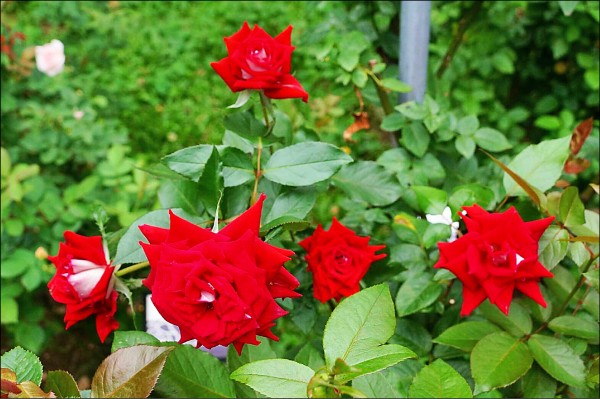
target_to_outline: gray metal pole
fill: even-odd
[[[428,50],[430,35],[430,21],[431,1],[401,1],[400,24],[399,79],[408,84],[414,89],[408,93],[401,93],[399,97],[400,103],[413,100],[420,103],[423,101],[427,85]]]

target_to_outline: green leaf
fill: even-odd
[[[352,381],[352,386],[364,393],[369,397],[376,398],[397,398],[408,397],[409,386],[417,373],[422,366],[417,360],[408,360],[373,374],[369,374],[358,377]]]
[[[287,230],[296,231],[302,230],[310,226],[310,222],[298,218],[293,216],[282,216],[270,221],[262,226],[260,231],[262,236],[271,230],[281,226],[285,226]]]
[[[556,379],[568,385],[576,387],[585,387],[585,367],[581,359],[574,353],[572,348],[565,342],[553,337],[535,334],[530,337],[527,343],[534,358],[541,367],[549,374]]]
[[[136,220],[127,230],[119,242],[113,264],[134,263],[142,262],[147,260],[143,250],[138,241],[147,241],[139,229],[138,225],[146,224],[161,227],[169,227],[169,214],[167,209],[160,210],[152,211]],[[181,209],[170,209],[177,215],[193,221],[193,218],[188,215]]]
[[[32,251],[21,248],[17,248],[8,258],[2,260],[2,265],[0,269],[0,277],[7,279],[13,278],[22,274],[35,264],[35,257]]]
[[[120,349],[110,355],[101,363],[93,377],[91,387],[91,396],[104,398],[135,397],[145,398],[149,396],[165,363],[167,356],[174,347],[158,347],[141,345]]]
[[[17,302],[14,298],[2,296],[0,303],[0,318],[1,324],[6,324],[17,323],[19,319],[19,306]]]
[[[345,71],[352,72],[357,66],[359,62],[360,53],[353,50],[347,49],[341,49],[337,59],[338,63]]]
[[[535,119],[534,124],[535,126],[550,131],[559,129],[561,125],[561,121],[557,116],[549,115],[543,115]]]
[[[582,318],[569,315],[565,315],[554,318],[550,322],[548,327],[554,331],[561,334],[582,338],[593,344],[598,344],[599,342],[600,334],[598,328],[598,324],[584,319]]]
[[[373,373],[394,365],[404,360],[418,357],[415,353],[409,349],[403,346],[394,344],[389,344],[367,349],[361,354],[362,360],[358,363],[352,365],[353,370],[340,373],[335,376],[335,380],[343,384],[359,376]]]
[[[409,101],[396,106],[394,109],[410,119],[417,120],[421,120],[425,118],[429,113],[425,106],[415,102],[416,101]]]
[[[403,115],[396,112],[394,112],[384,117],[380,125],[381,129],[390,132],[394,132],[400,130],[405,124],[405,119]]]
[[[492,63],[496,69],[502,73],[507,74],[514,74],[514,65],[512,60],[509,55],[505,52],[495,52],[491,59]]]
[[[212,153],[213,146],[203,144],[190,147],[184,148],[162,158],[162,162],[172,170],[194,181],[198,181],[204,170],[204,168]]]
[[[507,166],[509,168],[527,182],[527,183],[541,192],[544,192],[552,187],[561,175],[564,165],[569,153],[570,136],[557,139],[544,141],[536,145],[529,145],[514,158]],[[506,193],[513,196],[522,196],[527,195],[523,189],[509,176],[505,174],[503,183]]]
[[[231,131],[226,130],[223,136],[222,142],[226,149],[229,148],[235,148],[247,154],[252,155],[254,150],[254,146],[252,142]],[[274,129],[274,131],[277,127],[277,124]]]
[[[185,397],[206,398],[235,397],[235,391],[233,383],[228,376],[228,372],[223,363],[211,354],[188,345],[178,345],[169,356],[155,388],[163,397]]]
[[[465,136],[458,136],[455,141],[455,147],[457,151],[467,159],[472,157],[475,151],[476,147],[475,141],[471,137]]]
[[[302,347],[294,359],[297,362],[308,366],[312,369],[316,371],[323,367],[325,364],[325,362],[319,350],[318,350],[309,342]]]
[[[531,318],[527,311],[518,302],[513,302],[510,306],[508,317],[503,312],[499,310],[497,306],[491,304],[489,300],[485,300],[479,307],[479,309],[484,316],[490,321],[496,324],[506,331],[517,337],[521,337],[531,332],[532,326]]]
[[[556,394],[557,383],[555,379],[551,377],[538,366],[535,363],[522,379],[523,389],[523,397],[530,398],[554,398]]]
[[[422,324],[407,318],[397,319],[395,334],[390,338],[389,343],[398,344],[405,346],[414,351],[418,356],[428,356],[429,352],[431,351],[432,345],[431,335]]]
[[[413,186],[412,188],[416,195],[419,206],[424,213],[435,215],[441,215],[446,207],[448,200],[447,192],[439,189],[427,186]]]
[[[267,360],[261,360],[244,365],[231,373],[231,379],[235,380],[248,385],[255,390],[269,397],[303,398],[307,398],[307,387],[309,382],[315,373],[311,368],[302,364],[286,359],[269,359]]]
[[[227,353],[227,366],[230,373],[234,371],[243,365],[260,360],[273,359],[278,357],[270,345],[270,340],[259,336],[260,345],[244,345],[244,346],[240,355],[238,355],[233,345],[229,345]],[[258,397],[255,391],[246,385],[236,381],[234,384],[236,392],[238,397]]]
[[[479,121],[476,115],[469,115],[460,119],[457,124],[457,131],[462,135],[467,136],[473,136],[479,127]]]
[[[38,357],[33,353],[18,346],[4,353],[0,358],[0,362],[1,368],[7,368],[15,372],[18,384],[24,381],[31,381],[40,386],[42,379],[43,367]],[[2,301],[6,300],[2,297]]]
[[[119,349],[141,344],[148,345],[152,345],[160,343],[158,339],[152,335],[142,331],[120,331],[118,330],[114,332],[114,337],[113,342],[111,348],[111,352],[114,352]]]
[[[166,180],[161,185],[158,192],[158,198],[162,208],[180,208],[191,214],[197,214],[201,212],[202,208],[199,199],[200,190],[197,183],[189,180]]]
[[[352,81],[356,86],[363,89],[368,81],[368,76],[366,72],[362,69],[355,69],[352,73]]]
[[[316,194],[314,190],[300,189],[296,189],[280,193],[275,199],[272,205],[263,218],[263,223],[265,224],[283,216],[290,216],[299,219],[303,219],[310,211],[313,207],[316,201]]]
[[[504,332],[497,332],[486,336],[476,344],[471,353],[471,370],[476,384],[474,392],[475,394],[506,386],[514,382],[528,371],[532,364],[533,360],[526,345],[517,338],[510,335]]]
[[[469,352],[473,350],[473,348],[481,339],[490,334],[498,332],[501,330],[496,325],[483,321],[467,321],[465,322],[451,326],[436,338],[433,341],[433,342],[450,346]]]
[[[598,269],[594,269],[583,274],[586,278],[596,290],[596,291],[600,291],[599,284],[599,271]],[[5,300],[4,298],[3,301]]]
[[[340,149],[330,144],[319,142],[304,142],[280,149],[273,154],[265,166],[263,172],[264,177],[274,182],[285,185],[292,186],[307,186],[328,179],[338,171],[341,166],[352,161],[352,158]]]
[[[572,227],[585,224],[586,220],[585,221],[584,205],[579,197],[579,193],[577,187],[571,186],[565,189],[560,198],[559,207],[559,213],[558,215],[561,221],[568,227]]]
[[[385,78],[381,80],[381,85],[385,88],[392,91],[396,92],[405,93],[412,91],[412,87],[409,85],[395,78]]]
[[[376,206],[382,206],[390,204],[396,201],[400,196],[402,192],[401,187],[394,174],[388,171],[383,167],[372,161],[357,161],[348,165],[344,165],[332,180],[335,185],[345,191],[348,196],[353,199],[365,201],[370,204]]]
[[[427,273],[421,273],[407,280],[399,289],[395,301],[398,317],[403,317],[417,312],[429,306],[436,301],[443,291],[443,287],[439,283],[432,281],[431,275]]]
[[[498,152],[503,151],[509,149],[513,147],[512,145],[502,133],[494,129],[488,128],[480,128],[475,132],[474,136],[474,140],[477,145],[486,150],[493,152]]]
[[[338,357],[350,365],[354,365],[370,358],[365,356],[366,352],[383,344],[393,335],[395,328],[394,308],[388,286],[384,284],[379,284],[368,288],[344,299],[333,311],[324,329],[323,344],[326,364],[330,370]]]
[[[479,204],[482,208],[487,209],[494,203],[494,192],[489,188],[476,183],[462,185],[454,187],[453,191],[448,200],[448,205],[453,209],[459,210],[463,206],[470,206],[474,204]]]
[[[223,161],[223,171],[224,187],[234,187],[245,183],[253,179],[254,179],[254,170],[250,156],[248,154],[237,148],[231,147],[226,147],[219,153],[222,163]]]
[[[539,255],[539,260],[548,270],[552,270],[566,255],[568,250],[568,242],[569,234],[565,229],[561,229],[560,227],[550,225],[544,232],[539,241],[538,251]]]
[[[430,143],[430,133],[426,129],[421,122],[413,122],[403,129],[401,141],[403,147],[405,148],[413,154],[420,158],[424,156]]]
[[[49,371],[46,380],[44,388],[48,392],[53,392],[58,398],[77,398],[81,397],[77,384],[72,375],[65,371],[60,370],[56,371]]]
[[[206,210],[211,216],[215,216],[217,211],[217,207],[223,188],[223,178],[221,174],[219,155],[217,148],[213,146],[211,154],[205,165],[204,171],[198,181],[198,195]]]
[[[472,398],[472,393],[470,387],[466,381],[456,370],[441,359],[437,359],[432,363],[419,371],[410,387],[409,394],[409,398]]]
[[[580,1],[558,1],[558,3],[562,11],[565,16],[570,16],[573,12]]]
[[[260,136],[264,136],[266,134],[267,130],[266,126],[260,121],[255,118],[251,110],[233,113],[226,116],[224,120],[224,125],[226,129],[246,139],[254,139]]]

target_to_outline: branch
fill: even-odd
[[[472,7],[467,12],[459,22],[458,30],[450,46],[443,59],[442,63],[439,67],[436,73],[436,78],[440,79],[445,71],[448,67],[462,41],[464,35],[468,27],[473,21],[478,13],[482,8],[484,1],[475,1]]]

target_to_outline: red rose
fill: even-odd
[[[150,275],[143,282],[152,292],[152,300],[158,311],[167,321],[178,326],[181,333],[180,343],[195,339],[209,349],[215,346],[233,344],[240,354],[244,344],[258,345],[257,335],[279,340],[271,331],[277,318],[287,314],[273,298],[297,297],[301,295],[294,291],[300,283],[282,266],[294,252],[267,244],[259,238],[260,217],[265,196],[261,195],[257,203],[217,233],[195,225],[170,212],[170,229],[144,225],[139,228],[150,243],[141,243],[151,267]]]
[[[267,97],[275,99],[300,98],[306,103],[308,99],[308,94],[294,77],[290,74],[291,64],[291,55],[294,49],[291,45],[291,36],[292,26],[289,26],[281,33],[277,37],[273,38],[257,25],[251,30],[248,23],[244,22],[242,28],[232,36],[224,38],[229,56],[217,62],[212,62],[211,65],[233,92],[237,92],[248,89],[257,90],[262,90]]]
[[[463,283],[463,303],[461,311],[462,316],[468,315],[482,302],[487,298],[507,315],[515,288],[545,307],[545,302],[538,285],[540,278],[554,276],[538,260],[538,241],[545,230],[553,222],[554,216],[525,223],[513,206],[503,213],[489,213],[477,205],[463,207],[464,211],[461,215],[469,232],[452,243],[438,243],[440,258],[434,267],[449,269]]]
[[[313,273],[314,297],[324,303],[330,299],[334,298],[339,301],[343,297],[347,297],[359,291],[359,283],[366,273],[373,262],[385,257],[385,254],[374,254],[379,250],[385,248],[385,245],[368,246],[370,237],[357,236],[355,232],[344,226],[334,217],[329,231],[325,231],[320,224],[312,235],[298,243],[307,251],[305,258],[308,264],[308,270]]]
[[[119,328],[119,324],[114,318],[118,293],[113,289],[114,283],[113,276],[115,269],[110,263],[107,250],[104,246],[100,236],[86,237],[67,230],[64,234],[66,243],[60,243],[58,254],[47,258],[56,266],[56,273],[47,285],[53,300],[66,305],[66,313],[64,319],[67,329],[77,322],[95,314],[96,318],[96,327],[100,340],[104,342],[109,333]]]

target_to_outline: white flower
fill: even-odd
[[[452,222],[452,216],[451,209],[446,206],[441,215],[433,215],[427,214],[426,217],[427,221],[433,224],[445,224],[451,227],[451,235],[447,242],[455,241],[457,238],[457,234],[459,226],[459,222]]]
[[[62,42],[54,38],[51,42],[42,46],[36,46],[35,51],[36,65],[39,71],[51,77],[56,75],[63,71],[65,61],[64,46]]]
[[[73,117],[77,120],[78,120],[82,119],[85,114],[85,112],[80,110],[77,110],[73,112]]]

